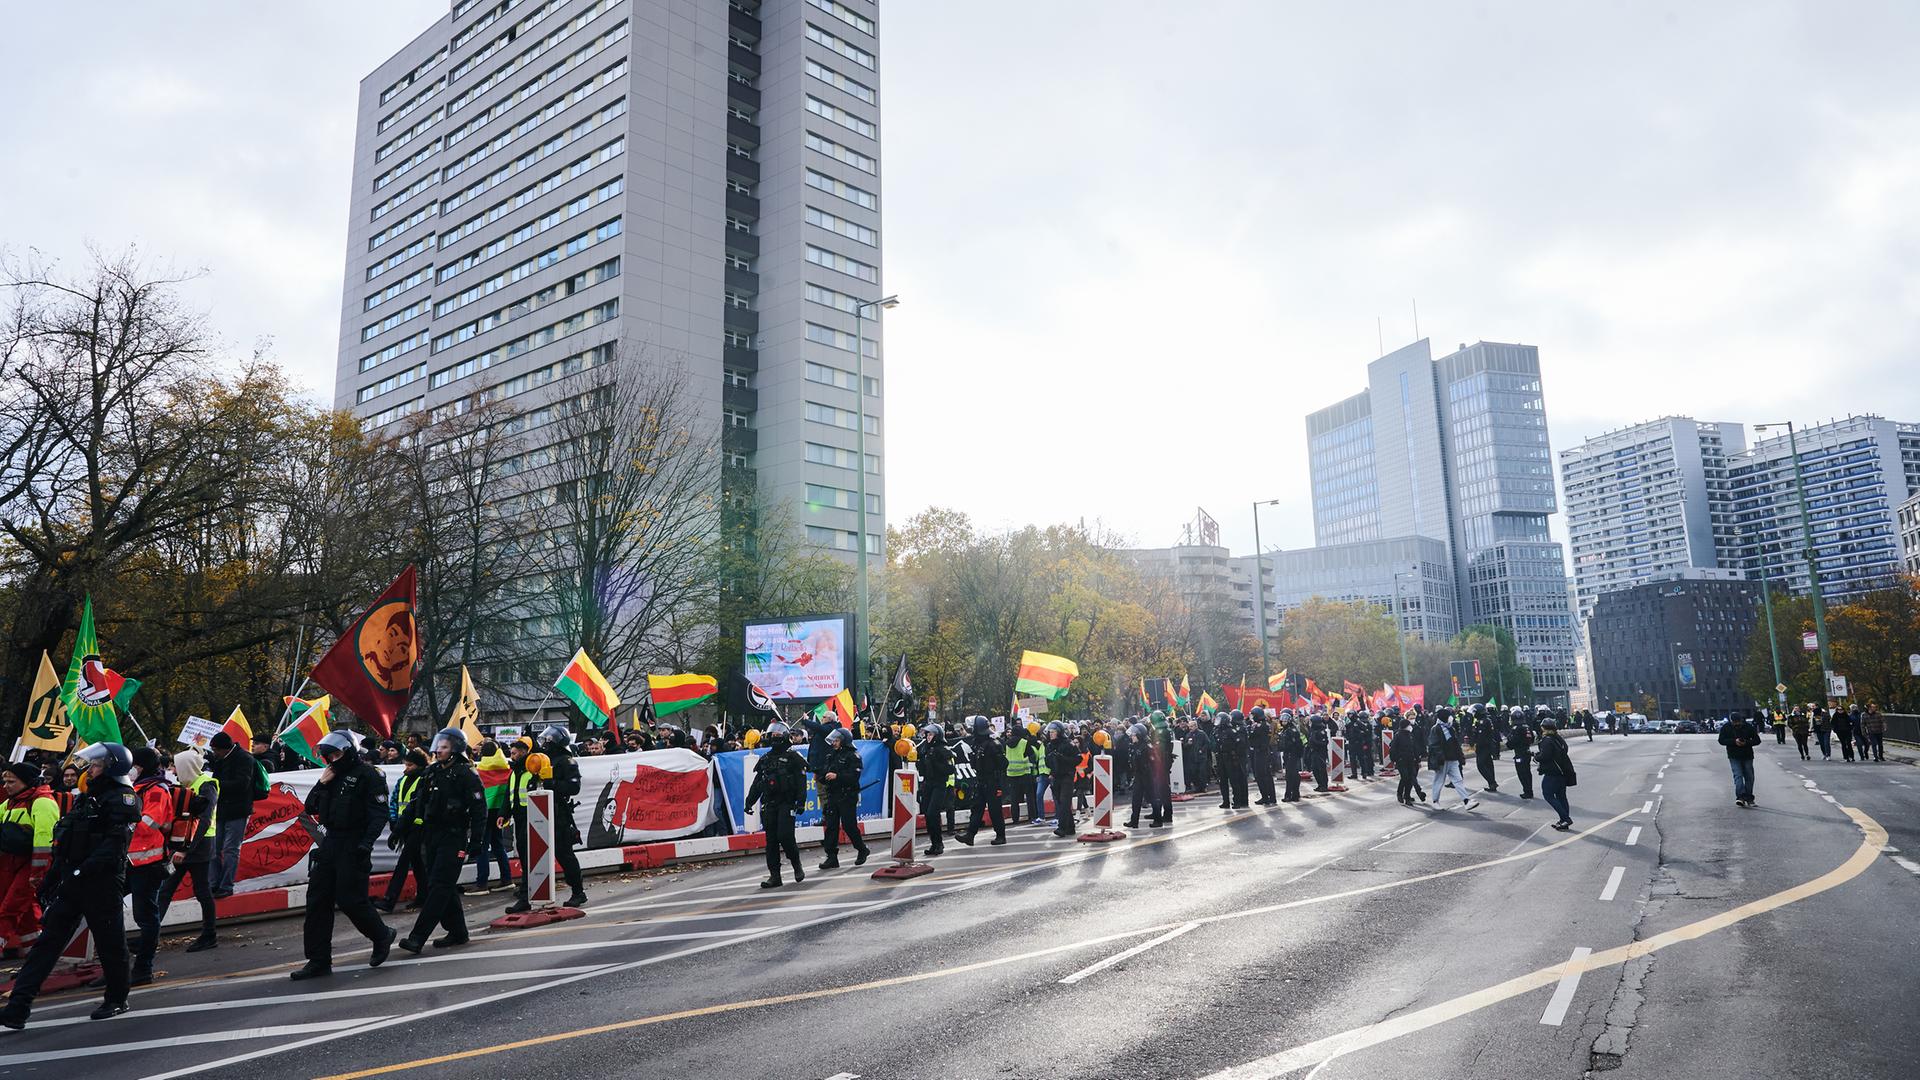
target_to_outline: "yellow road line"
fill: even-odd
[[[1698,921],[1629,944],[1591,954],[1579,962],[1561,962],[1418,1011],[1328,1037],[1216,1073],[1204,1080],[1266,1080],[1417,1032],[1558,982],[1569,972],[1583,973],[1618,964],[1697,938],[1832,889],[1854,878],[1876,862],[1888,835],[1882,826],[1858,809],[1842,807],[1866,837],[1848,860],[1818,878]]]
[[[1579,833],[1529,851],[1450,870],[1298,900],[1202,918],[1173,921],[1013,955],[912,974],[835,987],[718,1004],[604,1024],[334,1075],[321,1080],[355,1080],[574,1039],[669,1022],[809,1000],[816,1000],[959,975],[1115,941],[1161,933],[1192,923],[1204,924],[1328,902],[1533,858],[1585,838],[1637,812],[1631,809]],[[1127,850],[1215,828],[1253,815],[1237,815],[1208,823],[1186,833],[1151,837],[1119,850]],[[1078,854],[1075,858],[1091,858],[1106,853],[1099,851]]]

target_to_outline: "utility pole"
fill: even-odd
[[[864,323],[868,308],[874,309],[874,318],[878,319],[880,310],[898,306],[898,297],[890,295],[877,300],[856,302],[856,365],[854,390],[856,398],[856,521],[857,605],[855,643],[856,678],[864,699],[870,698],[869,654],[871,639],[869,608],[867,471],[866,460],[864,349]]]
[[[1822,696],[1831,705],[1828,680],[1832,673],[1824,599],[1802,469],[1797,444],[1797,433],[1792,421],[1783,424],[1756,424],[1756,431],[1785,425],[1788,432],[1791,459],[1802,537],[1804,558],[1809,578],[1809,590],[1815,625],[1818,654],[1822,675]]]
[[[1269,647],[1264,604],[1264,550],[1261,544],[1259,512],[1261,506],[1278,505],[1279,499],[1252,502],[1255,546],[1253,594],[1254,598],[1256,633],[1259,639],[1262,670],[1262,688],[1265,689],[1265,681],[1270,675]]]
[[[1772,668],[1775,679],[1776,697],[1780,709],[1784,713],[1787,706],[1786,692],[1779,688],[1784,686],[1780,662],[1780,657],[1771,604],[1769,579],[1763,568],[1761,580],[1763,595],[1763,600],[1772,661]]]

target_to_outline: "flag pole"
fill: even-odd
[[[124,709],[128,720],[132,722],[144,742],[148,745],[154,745],[153,741],[144,728],[137,719],[130,708]]]
[[[291,713],[292,699],[297,699],[311,681],[310,676],[302,679],[299,685],[289,696],[289,700],[284,704],[282,717],[277,722],[274,733],[274,738],[278,738],[286,729]]]

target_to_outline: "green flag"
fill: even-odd
[[[95,630],[91,598],[89,594],[85,599],[82,618],[66,675],[61,688],[61,699],[78,738],[88,744],[122,741],[118,717],[141,684],[138,680],[124,678],[106,667],[101,658]]]

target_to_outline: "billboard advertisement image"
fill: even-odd
[[[749,621],[744,626],[744,671],[747,679],[777,701],[813,701],[829,698],[850,686],[852,616],[844,614],[800,617],[795,619]]]

